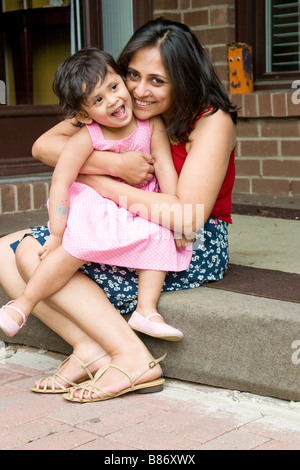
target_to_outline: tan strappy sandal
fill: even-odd
[[[70,387],[74,387],[78,386],[78,383],[74,383],[57,372],[53,375],[45,378],[41,378],[31,390],[31,391],[39,393],[48,394],[57,394],[66,393]],[[88,367],[95,362],[108,354],[105,353],[100,355],[88,362],[84,363],[74,354],[72,354],[61,363],[57,371],[72,357],[77,361],[77,362],[85,371],[91,381],[94,377]],[[64,386],[61,382],[57,380],[58,378],[64,382],[68,384],[68,386]],[[42,387],[41,385],[42,381],[46,381]],[[81,383],[87,380],[88,379],[83,379]]]
[[[73,387],[69,389],[67,393],[63,395],[64,399],[74,402],[84,403],[102,401],[118,397],[127,393],[135,391],[137,392],[144,393],[158,392],[163,390],[165,379],[161,377],[152,381],[136,384],[136,382],[142,375],[161,361],[166,357],[166,353],[158,359],[151,361],[146,368],[135,377],[131,377],[125,370],[118,366],[113,364],[108,364],[102,367],[96,374],[93,380],[87,381],[79,387]],[[101,388],[96,385],[96,381],[111,367],[117,369],[128,377],[131,383],[131,386],[115,394]],[[75,398],[74,394],[76,391],[80,391],[79,396]],[[89,396],[84,397],[85,393]],[[96,395],[95,398],[91,395]]]

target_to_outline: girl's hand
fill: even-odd
[[[41,248],[38,253],[39,256],[42,261],[48,254],[56,249],[61,245],[62,241],[62,239],[53,235],[50,235],[48,239],[45,243]]]

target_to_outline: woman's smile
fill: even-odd
[[[143,101],[137,98],[134,98],[134,101],[137,106],[146,107],[151,105],[155,103],[154,101]]]
[[[170,78],[168,72],[162,62],[160,50],[156,47],[144,48],[136,52],[129,64],[126,80],[128,89],[133,97],[134,109],[136,116],[140,119],[148,119],[156,115],[163,115],[170,110],[172,103],[172,87]]]

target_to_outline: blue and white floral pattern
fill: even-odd
[[[207,282],[216,281],[222,279],[227,268],[229,259],[228,246],[228,223],[215,218],[209,218],[204,227],[197,235],[193,247],[193,253],[190,266],[187,271],[177,272],[168,272],[163,287],[163,291],[172,291],[195,288],[200,286]],[[113,266],[109,266],[105,264],[87,263],[80,270],[88,276],[102,288],[111,302],[121,314],[132,312],[136,308],[138,288],[138,279],[137,270]],[[42,246],[50,235],[47,226],[32,227],[32,232],[28,234],[38,240]],[[14,252],[19,242],[19,241],[11,245]]]

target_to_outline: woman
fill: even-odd
[[[122,168],[110,154],[94,152],[82,170],[81,180],[100,190],[101,194],[119,202],[119,195],[125,195],[127,207],[143,204],[152,220],[189,236],[200,229],[203,222],[199,216],[199,208],[204,210],[204,242],[197,244],[189,271],[177,274],[169,273],[163,290],[197,287],[207,280],[217,280],[223,277],[228,260],[227,225],[230,221],[231,195],[234,179],[234,158],[236,113],[213,69],[209,57],[187,26],[160,18],[148,23],[134,34],[121,55],[119,62],[126,76],[127,86],[133,97],[135,115],[140,119],[146,119],[159,114],[163,117],[172,146],[173,159],[179,176],[177,194],[173,196],[162,194],[145,194],[139,190],[105,176],[90,176],[96,174],[116,176],[132,184],[142,184],[152,178],[154,156],[132,153],[115,157],[122,160]],[[73,347],[75,356],[85,363],[102,354],[109,353],[90,365],[91,374],[108,361],[115,366],[107,368],[96,376],[94,384],[70,389],[67,398],[76,400],[80,397],[89,401],[107,398],[107,391],[116,395],[129,391],[129,377],[138,377],[137,382],[145,384],[159,379],[161,370],[141,341],[133,333],[113,305],[122,313],[133,309],[133,295],[128,295],[136,285],[131,271],[103,268],[92,265],[85,268],[86,277],[78,272],[66,286],[46,303],[40,304],[34,313]],[[68,120],[49,131],[36,142],[32,153],[44,162],[54,165],[69,137],[77,131]],[[0,274],[1,284],[12,298],[19,294],[23,284],[15,265],[13,252],[9,245],[26,232],[22,232],[2,239],[0,245],[0,256],[6,260],[6,272]],[[71,357],[60,370],[60,375],[37,384],[35,391],[62,388],[69,389],[69,382],[76,385],[86,378],[86,373]],[[32,236],[22,241],[28,244],[27,255],[19,268],[25,281],[39,262],[38,254],[39,244]],[[108,298],[91,278],[97,280],[106,279]],[[35,235],[40,241],[44,234],[39,230]],[[117,271],[115,277],[110,271]]]

